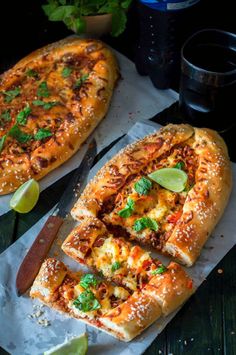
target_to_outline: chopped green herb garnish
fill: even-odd
[[[0,140],[0,154],[3,149],[7,136],[8,135],[5,135],[1,137]]]
[[[16,87],[18,88],[16,88],[13,90],[12,90],[1,92],[5,97],[5,100],[3,100],[7,103],[9,103],[19,95],[20,95],[20,88]]]
[[[134,188],[136,192],[140,195],[147,195],[150,190],[152,187],[152,182],[148,179],[144,177],[141,178],[141,179],[134,184]]]
[[[47,83],[48,82],[44,81],[43,82],[42,81],[38,87],[37,91],[37,95],[40,97],[49,97],[50,95],[49,89],[48,88]]]
[[[10,130],[8,134],[9,135],[14,138],[19,142],[22,143],[26,143],[33,138],[33,136],[22,131],[20,129],[17,125],[14,125]]]
[[[121,267],[121,263],[118,261],[117,261],[113,263],[111,267],[112,272],[114,272],[120,268]]]
[[[12,121],[11,120],[10,109],[6,109],[8,110],[4,110],[0,116],[0,126],[4,126],[6,122]]]
[[[52,108],[54,106],[59,104],[59,102],[57,101],[45,102],[41,100],[34,100],[33,103],[33,105],[37,106],[41,106],[45,109],[48,110]]]
[[[157,231],[158,229],[158,224],[155,220],[148,217],[143,217],[143,218],[136,220],[134,225],[133,228],[136,232],[138,232],[146,228],[148,228],[154,231]]]
[[[97,287],[95,286],[98,284],[98,280],[96,278],[93,274],[86,274],[82,276],[79,284],[81,286],[85,289],[87,289],[91,286]]]
[[[72,72],[72,68],[66,67],[64,67],[61,73],[62,77],[65,78],[69,77],[70,76]]]
[[[89,75],[90,74],[85,74],[81,76],[76,82],[74,86],[75,89],[77,89],[81,87],[84,82],[88,79]]]
[[[182,170],[185,168],[185,163],[183,161],[179,161],[174,167],[174,168]]]
[[[155,275],[165,273],[163,272],[167,271],[167,269],[162,263],[159,267],[151,272],[152,275]]]
[[[29,69],[26,71],[26,75],[29,77],[33,77],[37,79],[39,78],[39,74],[33,69]]]
[[[84,312],[92,311],[101,308],[101,306],[99,302],[95,297],[92,291],[88,290],[86,290],[83,292],[74,300],[73,305],[80,310]]]
[[[135,204],[135,202],[130,198],[127,199],[127,203],[126,205],[123,209],[118,212],[118,214],[120,217],[127,218],[131,216],[134,210]]]
[[[52,132],[48,129],[40,128],[34,136],[34,140],[41,140],[49,137],[52,136]]]
[[[25,125],[27,123],[27,119],[31,112],[32,111],[30,107],[28,106],[26,106],[23,110],[19,112],[16,118],[17,123],[20,125]]]

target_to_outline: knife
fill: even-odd
[[[71,209],[83,190],[86,184],[86,179],[91,168],[95,157],[97,153],[97,146],[94,138],[89,145],[89,147],[81,163],[74,173],[57,205],[52,214],[48,218],[26,255],[18,271],[16,279],[16,291],[18,296],[20,296],[26,292],[32,284],[39,271],[42,263],[50,250],[52,244],[56,237],[65,217],[69,214]]]

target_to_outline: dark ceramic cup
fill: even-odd
[[[189,122],[195,126],[212,128],[222,132],[231,128],[236,122],[236,34],[231,33],[215,29],[205,29],[194,34],[184,44],[181,51],[181,68],[180,91],[180,97],[179,102],[181,111]]]

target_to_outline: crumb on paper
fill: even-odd
[[[218,274],[223,274],[223,269],[219,269],[217,270]]]
[[[37,322],[37,324],[42,325],[40,326],[46,327],[51,325],[51,323],[48,319],[44,318],[39,318],[45,313],[43,309],[44,307],[44,305],[38,305],[34,304],[33,307],[33,311],[32,313],[27,315],[28,318],[32,320],[35,319]]]
[[[44,327],[50,326],[51,324],[49,320],[45,318],[41,319],[40,318],[37,322],[38,324]]]

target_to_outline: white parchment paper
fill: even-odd
[[[161,318],[134,340],[129,343],[124,343],[77,320],[69,318],[45,307],[43,309],[44,313],[38,318],[28,318],[34,311],[34,306],[40,304],[26,295],[18,298],[15,293],[15,279],[17,271],[27,250],[42,227],[50,213],[48,213],[15,243],[0,255],[0,263],[1,267],[0,276],[0,345],[13,355],[39,355],[56,344],[62,343],[65,339],[87,331],[89,335],[89,350],[88,355],[141,355],[145,350],[173,317],[177,311],[166,318]],[[194,280],[196,286],[200,285],[206,278],[209,273],[234,245],[236,241],[235,219],[236,201],[236,164],[232,164],[234,185],[230,200],[222,219],[204,247],[201,255],[195,266],[186,270]],[[150,121],[137,122],[123,139],[117,143],[91,171],[90,179],[102,165],[123,147],[137,139],[151,133],[160,126]],[[55,242],[50,254],[64,261],[70,268],[77,270],[81,267],[61,252],[59,246],[75,223],[69,218],[61,229],[59,234],[58,241]],[[45,328],[39,325],[37,321],[44,318],[48,319],[52,324]],[[168,258],[158,255],[162,261],[168,263]]]
[[[134,65],[130,60],[121,54],[113,50],[115,53],[119,62],[122,78],[119,82],[117,88],[115,89],[110,108],[106,116],[95,130],[93,135],[96,139],[98,147],[98,151],[109,145],[112,141],[126,133],[133,124],[141,119],[148,119],[169,106],[178,99],[178,94],[171,90],[158,90],[154,88],[149,78],[138,75]],[[71,159],[70,159],[61,166],[43,178],[40,182],[40,189],[43,190],[77,167],[80,163],[86,148],[86,143]],[[9,210],[9,202],[12,195],[9,194],[4,196],[0,196],[0,216]]]

